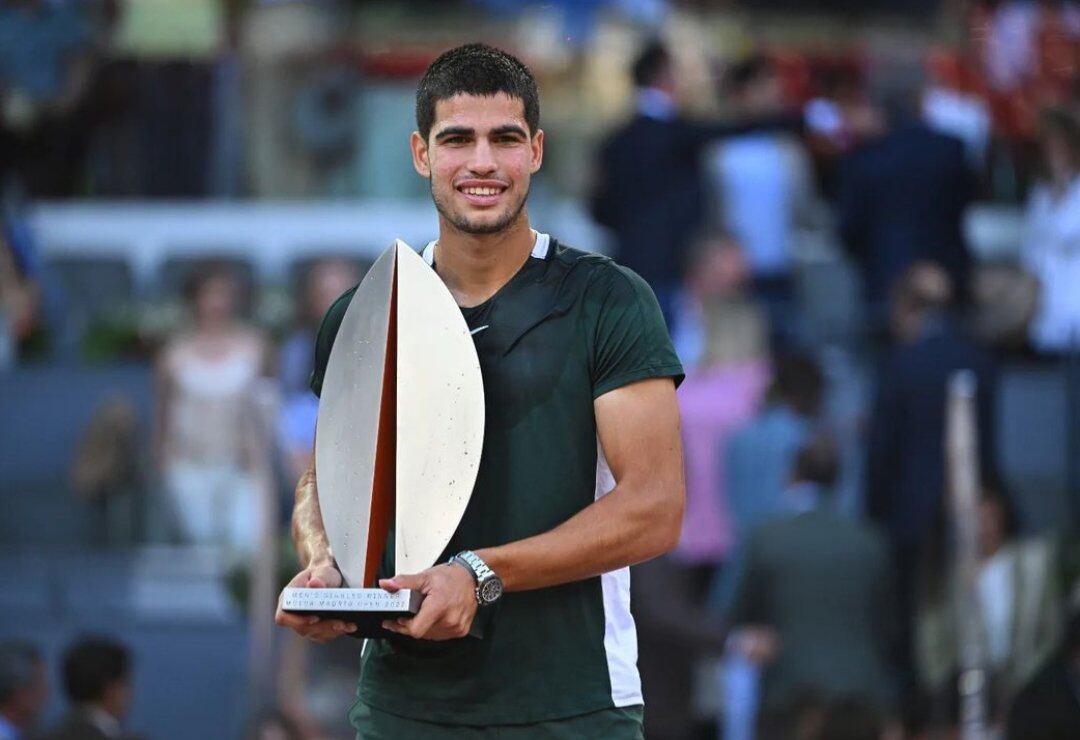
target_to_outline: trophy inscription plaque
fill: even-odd
[[[381,621],[417,613],[423,594],[408,590],[391,593],[377,587],[376,574],[392,527],[395,573],[415,573],[432,566],[448,544],[467,506],[477,474],[484,435],[484,394],[479,362],[469,329],[452,296],[437,275],[411,247],[398,240],[379,257],[360,284],[347,309],[332,348],[324,378],[317,421],[315,460],[318,499],[328,540],[344,582],[343,589],[286,588],[282,595],[282,607],[286,612],[313,614],[357,623],[356,637],[386,636]]]

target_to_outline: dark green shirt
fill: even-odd
[[[527,263],[491,298],[479,306],[461,309],[474,337],[484,381],[486,421],[482,458],[472,498],[442,559],[457,551],[496,546],[548,531],[573,516],[615,486],[599,446],[592,401],[604,393],[641,379],[667,376],[680,383],[683,375],[653,293],[640,277],[606,258],[566,247],[541,234]],[[641,704],[635,629],[629,609],[629,570],[625,568],[597,577],[544,589],[506,594],[487,615],[485,637],[436,642],[399,637],[368,641],[362,660],[359,700],[386,712],[431,721],[476,725],[527,723],[572,716],[604,708]],[[312,388],[318,395],[332,343],[355,288],[338,299],[328,312],[318,335]],[[432,264],[433,245],[429,245],[424,257]],[[393,563],[383,564],[388,576]]]

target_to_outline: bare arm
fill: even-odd
[[[313,588],[336,588],[342,586],[342,577],[336,566],[325,531],[318,501],[314,452],[311,461],[296,486],[292,528],[292,537],[299,560],[303,569],[289,583],[286,587]],[[356,631],[355,625],[339,620],[323,620],[317,617],[288,614],[282,610],[279,602],[275,617],[276,624],[292,629],[300,635],[318,642],[326,642],[344,633]]]
[[[317,494],[314,453],[309,464],[300,478],[295,490],[295,500],[292,521],[292,538],[301,566],[307,568],[334,564],[328,539],[324,527]]]
[[[613,490],[562,524],[543,534],[476,552],[500,576],[508,592],[535,589],[580,580],[655,557],[673,548],[678,539],[682,518],[684,492],[683,469],[678,411],[673,382],[665,377],[641,381],[606,393],[594,402],[599,438],[617,485]],[[410,620],[383,623],[388,630],[426,639],[448,639],[467,635],[477,609],[472,575],[459,566],[442,564],[414,575],[400,575],[380,581],[382,587],[420,589],[426,596],[419,613]]]
[[[545,533],[497,547],[476,551],[503,580],[506,591],[529,590],[580,580],[656,557],[674,548],[678,540],[682,520],[684,491],[682,452],[674,384],[668,378],[655,378],[628,385],[605,394],[593,402],[601,445],[616,482],[616,488],[562,524]]]

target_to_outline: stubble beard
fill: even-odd
[[[464,215],[455,211],[440,199],[435,190],[433,182],[429,177],[429,185],[433,202],[439,214],[452,224],[457,230],[470,235],[484,235],[502,232],[518,220],[527,201],[528,190],[521,198],[517,204],[506,211],[503,216],[490,223],[473,223]]]

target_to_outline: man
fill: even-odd
[[[784,494],[787,512],[764,523],[751,535],[746,550],[746,566],[732,610],[732,647],[765,664],[762,680],[762,706],[766,715],[775,714],[807,688],[833,698],[856,693],[884,705],[892,699],[892,685],[888,670],[890,625],[893,603],[887,545],[874,530],[833,511],[829,501],[838,476],[838,459],[835,443],[827,436],[817,436],[798,453],[790,485]]]
[[[0,740],[23,740],[44,707],[48,694],[44,664],[40,653],[31,645],[18,641],[6,641],[0,644]]]
[[[730,137],[711,148],[706,157],[706,168],[712,189],[718,196],[718,210],[724,227],[742,247],[753,283],[754,295],[768,312],[774,349],[791,344],[793,329],[792,257],[799,228],[808,226],[813,221],[814,185],[810,161],[800,141],[784,131],[757,131]],[[781,105],[783,92],[779,76],[769,59],[763,56],[754,56],[733,66],[726,78],[729,99],[739,113],[748,118],[777,110]]]
[[[901,274],[917,260],[932,260],[942,265],[954,286],[958,298],[966,297],[970,260],[962,228],[963,215],[974,194],[974,183],[961,140],[934,131],[917,119],[917,95],[909,86],[883,94],[888,128],[872,142],[846,156],[840,167],[838,211],[840,232],[845,245],[864,271],[866,301],[874,330],[881,330],[887,319],[888,292]]]
[[[597,222],[613,230],[619,261],[641,275],[655,291],[669,328],[673,328],[681,283],[685,272],[691,243],[704,225],[706,210],[701,162],[703,149],[716,138],[749,130],[752,126],[708,124],[691,121],[680,114],[675,97],[677,85],[673,60],[664,45],[650,43],[633,63],[632,74],[637,97],[634,117],[606,140],[599,155],[596,180],[591,197],[591,212]],[[797,118],[779,116],[754,123],[758,127],[796,127],[802,124]]]
[[[485,385],[487,419],[482,460],[469,506],[442,559],[460,553],[455,562],[378,581],[385,589],[414,588],[426,594],[421,610],[410,620],[385,623],[393,638],[366,642],[358,698],[349,715],[360,737],[641,737],[643,704],[635,662],[636,638],[629,607],[629,566],[672,549],[682,517],[683,485],[675,386],[683,377],[654,297],[640,277],[604,258],[574,250],[530,229],[526,200],[531,176],[541,166],[544,142],[535,80],[520,61],[488,46],[473,44],[447,51],[430,65],[417,89],[417,131],[410,137],[415,169],[429,182],[440,223],[439,237],[423,254],[453,295],[473,333]],[[303,569],[289,585],[319,587],[341,584],[326,537],[317,500],[314,467],[310,467],[298,485],[292,530]],[[313,389],[318,394],[334,337],[350,297],[348,292],[329,310],[318,337]],[[343,622],[282,614],[277,622],[321,642],[353,630]],[[480,609],[478,585],[500,578],[506,595]],[[482,640],[466,636],[475,618],[486,627]]]
[[[131,701],[130,656],[125,647],[109,639],[95,638],[77,642],[68,649],[63,660],[63,676],[65,692],[71,704],[70,712],[56,728],[45,737],[59,740],[119,740],[130,737],[122,732],[120,722],[127,713]]]
[[[946,482],[944,445],[948,383],[957,370],[971,370],[977,379],[976,400],[979,463],[986,473],[994,475],[996,440],[994,431],[995,369],[991,359],[964,335],[949,315],[954,290],[948,274],[937,264],[921,261],[906,269],[894,287],[891,323],[897,343],[887,355],[878,376],[878,388],[872,414],[867,450],[866,487],[867,514],[885,531],[892,547],[901,612],[907,620],[914,610],[916,568],[943,501]],[[911,669],[911,623],[906,621],[900,634],[898,662],[904,669]]]

